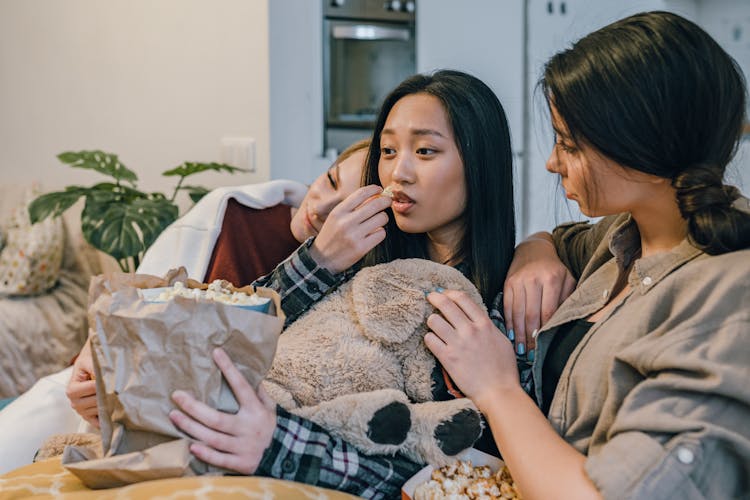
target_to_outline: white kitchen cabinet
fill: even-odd
[[[505,109],[512,133],[513,149],[517,152],[522,151],[523,101],[523,45],[524,41],[523,10],[524,0],[469,0],[458,2],[454,0],[426,0],[418,3],[416,26],[417,72],[428,72],[444,68],[465,71],[481,79],[497,94]]]
[[[269,27],[270,159],[272,179],[290,179],[309,183],[330,165],[330,159],[323,157],[322,19],[322,0],[270,0],[268,4],[269,16]]]
[[[452,69],[464,71],[478,77],[492,89],[501,101],[508,119],[514,156],[514,177],[518,179],[523,154],[524,100],[524,0],[465,0],[460,2],[452,0],[424,0],[417,3],[416,28],[416,60],[418,72],[429,72],[439,69]],[[522,193],[520,183],[516,182],[515,187],[516,206]],[[521,214],[517,207],[517,227],[521,222]]]

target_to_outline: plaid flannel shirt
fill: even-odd
[[[390,456],[365,455],[348,443],[331,435],[328,431],[310,421],[289,413],[281,407],[277,407],[277,422],[271,444],[265,451],[255,474],[305,483],[347,492],[366,498],[399,498],[401,486],[408,478],[419,470],[421,466],[400,455]],[[258,279],[253,285],[271,288],[279,293],[287,325],[297,319],[322,297],[356,274],[357,267],[335,276],[319,264],[310,256],[309,249],[314,239],[310,238],[270,274]],[[502,311],[502,292],[495,299],[490,310],[490,318],[505,333]],[[529,391],[530,365],[525,358],[519,357],[518,364],[524,386]]]
[[[315,237],[310,237],[289,257],[277,266],[275,270],[269,274],[256,280],[252,285],[270,288],[280,293],[281,306],[286,316],[285,326],[289,325],[303,314],[322,297],[355,274],[357,269],[352,269],[336,275],[331,274],[326,268],[320,266],[308,252]]]
[[[342,491],[366,498],[380,499],[385,498],[399,498],[401,486],[423,466],[400,456],[375,456],[365,455],[341,439],[333,437],[329,432],[310,421],[289,413],[281,407],[277,407],[277,422],[271,444],[265,451],[255,474],[300,482]]]

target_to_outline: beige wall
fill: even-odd
[[[138,173],[142,190],[170,190],[174,182],[159,173],[184,161],[220,161],[220,137],[242,135],[256,139],[256,173],[233,176],[201,174],[189,182],[211,187],[268,180],[269,176],[269,125],[268,0],[0,0],[0,182],[17,184],[40,179],[46,189],[57,189],[72,183],[89,184],[99,179],[98,175],[64,166],[54,157],[63,150],[102,149],[119,154],[123,163]]]

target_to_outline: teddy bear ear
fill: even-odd
[[[424,323],[433,307],[426,301],[424,285],[408,273],[410,266],[399,265],[400,260],[365,268],[358,272],[352,280],[352,291],[353,307],[356,318],[362,328],[364,335],[371,340],[386,343],[397,343],[404,342]]]
[[[427,331],[425,320],[435,310],[426,298],[426,294],[438,287],[473,291],[481,303],[481,298],[472,284],[457,269],[423,259],[400,259],[387,263],[365,268],[356,274],[352,281],[353,310],[365,336],[370,339],[384,343],[402,343],[419,330],[423,334]]]

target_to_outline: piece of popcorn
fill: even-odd
[[[474,467],[474,476],[478,478],[488,478],[492,477],[492,472],[490,468],[491,467],[484,465],[486,466],[478,466]]]
[[[452,463],[442,467],[443,474],[448,478],[452,478],[456,473],[461,462],[460,459],[459,461]]]
[[[456,494],[460,493],[463,489],[461,484],[457,481],[453,479],[447,479],[442,482],[443,491],[447,494]]]
[[[437,481],[431,480],[416,487],[413,500],[438,500],[443,498],[444,494],[442,490],[441,484]]]
[[[445,475],[443,472],[442,468],[432,470],[431,479],[440,483],[445,479]]]
[[[465,461],[459,460],[456,469],[456,473],[464,476],[471,477],[473,472],[473,467],[471,461]]]
[[[393,198],[393,186],[388,185],[390,186],[385,187],[382,193],[380,193],[384,196],[391,198]]]

